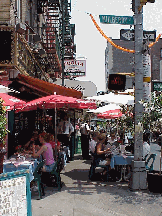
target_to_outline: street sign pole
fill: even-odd
[[[143,149],[143,129],[142,125],[143,109],[143,105],[139,102],[144,99],[143,98],[143,57],[142,53],[143,49],[143,9],[140,10],[142,11],[138,11],[138,9],[140,5],[140,0],[135,0],[135,16],[134,20],[135,24],[135,123],[134,154],[134,160],[132,163],[132,175],[130,183],[130,187],[134,190],[145,189],[147,188],[146,180],[146,176],[145,161],[142,161]]]

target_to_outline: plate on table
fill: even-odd
[[[130,152],[129,152],[124,153],[128,156],[132,156],[134,155]]]

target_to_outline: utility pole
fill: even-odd
[[[132,163],[132,177],[130,183],[130,188],[134,190],[145,189],[147,188],[146,179],[147,175],[146,174],[145,161],[142,161],[143,149],[143,129],[142,125],[143,113],[143,105],[144,104],[140,103],[143,99],[143,46],[143,8],[141,8],[141,2],[140,0],[134,0],[135,6],[134,24],[135,28],[135,134],[134,143],[135,141],[134,148],[134,160]]]
[[[62,3],[62,86],[64,86],[64,40],[65,26],[65,7],[64,0],[62,0],[61,5]]]

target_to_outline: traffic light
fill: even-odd
[[[140,5],[138,9],[138,11],[142,11],[141,10],[143,6],[144,4],[145,6],[147,2],[151,3],[155,3],[155,0],[140,0]]]
[[[155,3],[155,0],[140,0],[140,6],[138,7],[138,11],[142,11],[141,10],[143,6],[144,4],[145,6],[147,2],[150,3]],[[135,0],[132,0],[132,11],[135,12]]]

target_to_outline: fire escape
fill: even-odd
[[[71,2],[67,0],[47,0],[49,1],[38,0],[38,13],[42,13],[45,21],[43,33],[43,45],[47,55],[48,63],[46,66],[46,70],[50,77],[61,78],[62,76],[62,71],[64,59],[74,59],[75,57],[75,50],[74,39],[75,25],[70,23]]]

